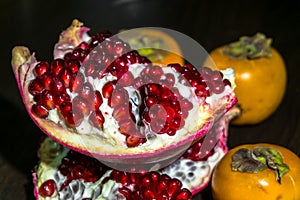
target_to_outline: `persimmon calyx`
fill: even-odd
[[[275,171],[276,180],[280,185],[281,183],[281,179],[285,173],[286,174],[289,170],[289,166],[288,165],[284,163],[282,156],[279,151],[276,150],[271,148],[265,147],[256,147],[252,150],[251,150],[244,148],[239,149],[238,151],[234,153],[232,158],[231,169],[234,171],[254,173],[258,173],[267,168]]]
[[[247,36],[243,36],[237,41],[231,43],[225,46],[223,50],[225,55],[232,58],[239,59],[254,59],[262,57],[271,57],[272,55],[270,48],[271,46],[272,40],[271,38],[267,38],[264,34],[260,33],[256,33],[255,35],[251,37]]]

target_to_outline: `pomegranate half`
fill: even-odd
[[[234,71],[230,69],[219,71],[214,71],[206,67],[197,68],[188,63],[183,66],[176,64],[171,64],[165,67],[155,66],[145,57],[140,55],[125,42],[107,31],[102,31],[92,36],[87,35],[89,28],[84,27],[82,23],[75,19],[70,26],[60,34],[59,40],[54,49],[54,59],[50,62],[38,61],[28,48],[23,46],[15,46],[12,51],[12,66],[24,104],[31,118],[41,130],[53,139],[63,145],[78,152],[95,157],[108,165],[124,170],[156,170],[172,163],[186,151],[190,145],[203,137],[224,114],[235,104],[237,100],[233,92],[234,85]]]
[[[33,174],[34,192],[35,197],[40,200],[45,199],[102,199],[111,200],[120,199],[125,200],[154,199],[179,200],[190,199],[204,188],[209,183],[212,172],[215,166],[227,151],[227,147],[226,142],[229,120],[236,115],[236,111],[232,109],[214,125],[214,132],[205,136],[209,136],[209,141],[218,141],[213,149],[199,148],[204,145],[203,138],[190,147],[177,161],[166,167],[157,171],[134,173],[121,171],[108,167],[100,162],[96,159],[79,153],[69,149],[52,140],[50,137],[43,138],[39,146],[38,153],[39,162],[36,166]]]

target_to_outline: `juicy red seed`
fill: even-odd
[[[65,91],[65,88],[63,82],[56,77],[55,76],[50,84],[50,87],[51,91],[55,92],[56,93],[60,93]]]
[[[73,55],[72,52],[69,52],[65,54],[63,58],[65,61],[69,61],[69,60],[73,59]]]
[[[60,106],[63,102],[70,102],[71,100],[70,96],[65,92],[61,92],[63,93],[58,93],[54,94],[54,102],[56,106]]]
[[[104,98],[108,98],[109,99],[111,97],[112,93],[115,88],[116,81],[109,81],[111,82],[107,82],[103,87],[102,90],[102,94]]]
[[[124,87],[132,85],[134,78],[133,74],[131,72],[127,72],[125,73],[124,73],[118,81],[117,84]]]
[[[203,97],[205,98],[211,95],[210,94],[208,87],[204,85],[197,85],[195,89],[195,94],[199,97]]]
[[[153,66],[148,68],[151,68],[148,74],[149,75],[151,80],[155,83],[158,82],[163,74],[163,71],[161,67],[157,66]]]
[[[50,86],[53,79],[53,75],[49,73],[44,73],[44,74],[40,76],[35,80],[39,80],[42,84],[43,86],[46,90],[50,90],[51,89]]]
[[[82,178],[84,174],[84,170],[85,170],[83,166],[78,164],[74,166],[70,174],[73,179],[78,179]]]
[[[217,94],[221,94],[224,90],[225,86],[224,86],[223,82],[219,82],[221,83],[214,84],[212,90],[213,93]]]
[[[188,111],[192,109],[193,108],[193,104],[189,101],[185,99],[181,99],[183,100],[180,100],[180,105],[182,110]]]
[[[222,73],[218,71],[213,71],[211,75],[211,81],[216,82],[222,82],[222,77],[223,79]]]
[[[72,103],[70,102],[64,101],[64,103],[63,101],[59,107],[60,111],[63,116],[66,116],[71,110],[72,112]]]
[[[77,96],[73,98],[72,103],[73,108],[73,112],[77,113],[77,112],[81,113],[85,116],[87,116],[90,112],[90,110],[91,106],[89,101],[81,96]]]
[[[90,114],[89,119],[90,122],[99,129],[103,129],[103,125],[105,121],[105,119],[101,111],[99,110],[95,111],[94,111]]]
[[[65,68],[63,68],[60,72],[58,76],[64,85],[64,87],[68,88],[71,80],[72,74],[72,73],[71,69]]]
[[[127,106],[120,105],[120,106],[114,108],[112,115],[117,121],[120,121],[130,119],[130,115],[129,110]]]
[[[76,60],[69,60],[67,63],[67,68],[71,70],[72,74],[76,74],[78,71],[80,67],[80,63]]]
[[[36,76],[40,76],[45,73],[48,72],[49,72],[50,68],[48,63],[44,61],[39,62],[36,66],[35,65],[34,72]]]
[[[224,79],[223,82],[224,86],[228,85],[229,86],[231,87],[231,83],[228,79]]]
[[[74,74],[71,79],[70,84],[70,91],[73,92],[78,92],[76,93],[80,92],[85,81],[85,78],[83,74],[81,73],[77,73],[76,75]]]
[[[146,87],[146,95],[160,96],[160,92],[161,88],[160,85],[156,84],[148,84]]]
[[[43,197],[51,197],[57,189],[56,188],[56,184],[54,180],[52,179],[50,179],[42,183],[40,187],[39,188],[39,195],[41,195]]]
[[[40,98],[40,102],[42,105],[43,106],[47,109],[50,110],[55,108],[54,96],[52,92],[48,90],[45,90],[41,93]]]
[[[169,106],[165,107],[164,108],[166,112],[166,122],[169,123],[171,122],[176,115],[176,114],[173,108]]]
[[[199,70],[201,76],[205,78],[206,79],[210,79],[212,75],[213,72],[212,69],[211,69],[207,67],[204,67]]]
[[[129,96],[127,91],[125,90],[127,89],[121,88],[116,88],[113,92],[112,94],[110,106],[114,108],[115,107],[119,105],[127,106],[129,101]]]
[[[178,117],[175,118],[171,121],[169,125],[170,127],[171,128],[177,130],[182,126],[181,123],[183,123],[183,119],[182,119]]]
[[[177,179],[173,179],[171,180],[170,180],[168,184],[168,188],[167,192],[170,198],[171,197],[175,197],[175,194],[179,192],[181,189],[182,185],[181,181],[180,181]]]
[[[56,59],[52,61],[51,64],[50,68],[52,73],[57,76],[62,69],[64,68],[65,64],[63,59]]]
[[[91,101],[93,98],[94,92],[93,87],[89,82],[85,82],[82,87],[82,89],[80,93],[80,96]]]
[[[128,135],[131,132],[135,130],[135,124],[129,119],[126,119],[122,120],[118,122],[119,128],[120,133]]]
[[[77,112],[69,111],[68,114],[67,112],[65,116],[64,114],[64,118],[67,124],[72,127],[76,127],[80,125],[84,118],[84,116],[81,112]]]
[[[42,83],[39,79],[35,79],[33,80],[29,83],[28,88],[29,93],[33,95],[37,95],[41,93],[44,89],[44,87]]]
[[[144,101],[145,101],[145,104],[147,108],[149,108],[158,103],[158,101],[156,97],[152,96],[147,96]]]
[[[39,104],[36,104],[32,105],[32,106],[31,110],[33,114],[40,118],[46,118],[48,115],[48,110],[46,108]]]
[[[94,94],[93,103],[94,101],[94,109],[97,110],[98,110],[101,105],[102,105],[103,101],[101,93],[97,90],[96,90]]]
[[[175,78],[173,74],[170,73],[166,73],[168,74],[165,74],[165,80],[170,84],[168,85],[173,86],[175,82]]]
[[[184,188],[178,193],[180,194],[177,194],[175,199],[178,200],[192,200],[192,193],[188,190],[185,188]]]
[[[140,144],[144,143],[145,138],[140,138],[136,136],[132,135],[130,135],[126,137],[126,143],[127,147],[136,147]]]

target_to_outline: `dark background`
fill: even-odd
[[[288,81],[286,93],[283,102],[275,113],[261,124],[252,126],[230,127],[229,132],[228,144],[230,148],[240,144],[247,143],[267,142],[286,146],[300,156],[300,108],[299,103],[300,53],[299,43],[300,29],[300,1],[280,1],[268,0],[236,1],[182,0],[113,0],[109,1],[99,0],[74,1],[54,0],[50,1],[32,0],[0,0],[0,24],[1,28],[0,53],[0,99],[1,111],[0,120],[1,124],[0,157],[0,200],[14,200],[33,199],[33,186],[31,182],[31,171],[37,162],[36,151],[39,138],[43,135],[30,119],[23,106],[10,66],[11,50],[15,45],[25,45],[35,52],[38,59],[51,60],[54,43],[58,40],[59,33],[69,25],[74,17],[84,22],[86,26],[91,27],[91,34],[95,33],[102,29],[108,29],[115,33],[122,28],[132,28],[149,26],[162,27],[179,31],[191,37],[201,44],[208,52],[218,46],[235,40],[242,35],[252,35],[260,31],[273,38],[273,46],[279,50],[286,62],[288,74]],[[211,199],[209,187],[194,198],[196,199]]]

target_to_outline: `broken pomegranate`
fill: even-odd
[[[25,47],[18,46],[13,49],[12,66],[25,106],[29,114],[38,127],[49,136],[59,143],[76,151],[93,156],[110,166],[123,167],[122,170],[132,170],[132,167],[146,170],[150,170],[166,166],[176,160],[191,144],[204,136],[212,127],[236,102],[236,98],[233,92],[234,84],[234,74],[232,69],[220,71],[214,71],[206,67],[197,68],[190,64],[183,65],[173,64],[163,67],[152,65],[150,61],[131,48],[128,44],[106,30],[92,36],[87,35],[88,28],[84,27],[78,20],[74,20],[71,26],[61,33],[59,40],[54,49],[54,59],[50,62],[36,60],[35,54]],[[158,166],[156,162],[162,162]]]
[[[144,171],[140,172],[125,172],[110,168],[100,162],[96,159],[76,152],[65,147],[56,142],[49,137],[43,139],[38,149],[39,161],[33,174],[33,181],[35,186],[34,193],[35,197],[40,200],[45,199],[51,200],[70,199],[90,199],[88,200],[101,199],[111,200],[120,199],[125,200],[154,199],[177,200],[183,200],[190,199],[208,185],[214,167],[224,155],[227,151],[226,142],[229,120],[236,114],[234,110],[231,110],[217,122],[210,132],[208,140],[200,140],[196,143],[178,160],[165,168],[155,171],[148,172]],[[212,142],[216,142],[214,148],[209,150],[203,147],[207,146],[204,141]],[[202,148],[197,147],[202,146]]]

